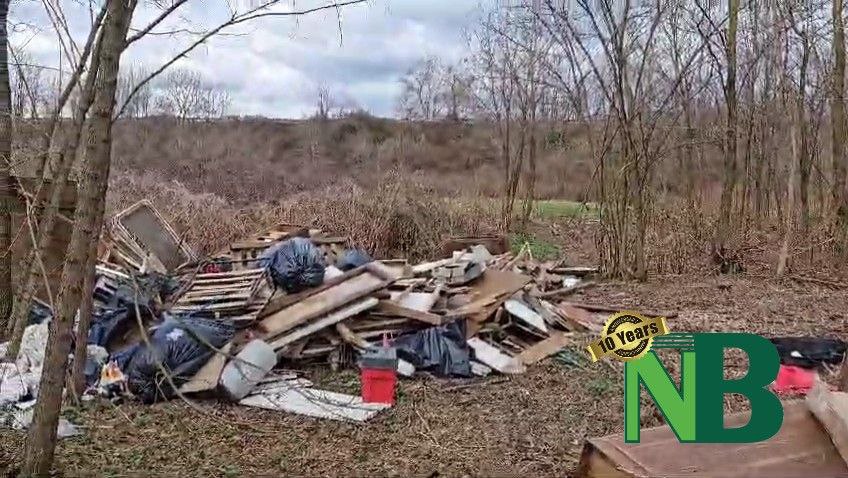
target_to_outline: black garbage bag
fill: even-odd
[[[471,377],[470,350],[465,340],[466,328],[464,320],[458,320],[448,324],[423,330],[413,334],[402,336],[394,340],[392,344],[397,350],[398,357],[411,363],[419,370],[430,371],[440,376],[454,376]]]
[[[848,346],[843,340],[829,338],[807,337],[777,337],[769,339],[776,347],[782,364],[810,368],[814,368],[824,363],[833,364],[838,364],[842,362]]]
[[[298,237],[284,241],[280,244],[269,249],[259,258],[259,262],[262,267],[270,267],[271,276],[276,284],[291,293],[295,293],[322,284],[325,270],[325,265],[322,252],[307,239]]]
[[[125,308],[105,308],[99,309],[93,313],[92,322],[90,326],[87,343],[93,345],[97,345],[108,348],[111,341],[123,335],[132,325],[136,323],[136,315],[134,309]]]
[[[373,260],[368,253],[360,249],[349,249],[344,251],[336,262],[336,267],[343,271],[348,271],[366,264],[372,262]]]
[[[231,323],[190,317],[173,318],[167,316],[165,321],[154,330],[150,337],[150,347],[142,343],[136,349],[121,353],[130,356],[122,370],[126,376],[130,391],[141,399],[143,403],[152,403],[161,398],[168,399],[177,394],[160,367],[165,369],[172,378],[175,388],[190,380],[215,352],[205,342],[216,348],[220,348],[232,339],[236,330]],[[118,356],[111,359],[118,361]]]
[[[156,309],[160,303],[165,301],[180,288],[180,282],[174,278],[154,272],[150,272],[133,278],[121,279],[113,279],[114,289],[108,288],[95,288],[93,296],[95,300],[109,308],[135,307],[136,302],[141,309]]]

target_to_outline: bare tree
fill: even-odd
[[[97,240],[102,222],[110,162],[111,131],[121,54],[126,46],[126,38],[135,5],[134,0],[113,0],[108,2],[99,51],[96,53],[99,60],[94,87],[95,94],[89,126],[89,134],[94,140],[85,145],[85,164],[76,218],[62,274],[62,282],[49,331],[38,399],[27,438],[21,474],[25,476],[48,474],[52,463],[58,422],[74,320],[80,300],[85,265],[90,243]]]
[[[832,163],[833,177],[831,193],[832,202],[836,211],[837,221],[837,231],[845,231],[848,226],[848,198],[846,198],[846,157],[845,146],[846,126],[844,98],[846,61],[843,10],[843,0],[832,0],[832,11],[833,35],[832,39],[833,61],[830,101],[831,108],[832,152]],[[839,242],[844,249],[848,235],[843,232]]]
[[[12,198],[15,193],[11,177],[12,110],[12,106],[8,62],[8,35],[7,28],[9,4],[9,0],[0,0],[0,195],[0,250],[2,254],[0,258],[0,326],[4,326],[11,312],[14,293],[12,281],[12,256],[11,252],[12,238]]]
[[[445,111],[445,107],[443,95],[445,82],[442,73],[442,65],[440,60],[433,55],[422,60],[412,69],[400,79],[402,90],[399,102],[399,108],[402,115],[405,119],[430,121],[441,117]]]
[[[119,78],[117,94],[116,100],[118,104],[128,104],[122,113],[124,118],[140,118],[148,116],[152,110],[153,102],[153,91],[149,84],[142,86],[132,98],[129,97],[130,92],[150,73],[148,69],[142,66],[134,65],[129,68],[124,69]]]
[[[156,106],[160,113],[174,116],[184,122],[193,119],[209,119],[221,117],[225,114],[229,106],[230,100],[228,93],[205,82],[199,73],[184,69],[175,69],[168,73],[163,79],[155,93]],[[132,96],[131,101],[136,101],[144,91],[143,87]]]

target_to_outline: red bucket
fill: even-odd
[[[365,403],[383,403],[393,405],[395,400],[395,391],[397,380],[396,371],[388,369],[361,368],[361,383],[362,381],[361,394],[362,398]]]

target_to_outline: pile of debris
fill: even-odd
[[[218,395],[247,405],[331,418],[363,420],[389,405],[365,402],[359,397],[313,389],[308,381],[286,371],[314,364],[328,364],[335,368],[353,365],[362,355],[383,347],[391,349],[397,374],[408,376],[424,372],[440,376],[471,377],[493,373],[514,374],[569,345],[579,333],[599,330],[610,308],[562,301],[566,296],[593,283],[585,279],[597,270],[535,261],[527,248],[513,255],[502,238],[457,238],[445,242],[445,258],[415,265],[403,259],[374,260],[364,251],[355,248],[349,239],[299,225],[284,224],[235,243],[212,257],[200,259],[150,203],[144,200],[113,217],[100,247],[89,345],[103,351],[91,366],[90,385],[102,394],[132,395],[148,403],[185,394]]]

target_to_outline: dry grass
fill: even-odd
[[[490,201],[482,199],[441,199],[432,191],[394,176],[388,176],[368,191],[350,182],[306,193],[295,194],[271,203],[259,203],[239,207],[214,194],[191,192],[180,182],[163,180],[160,175],[151,173],[140,174],[116,174],[110,187],[109,209],[114,211],[147,197],[168,217],[198,251],[209,254],[222,250],[235,240],[281,223],[300,224],[319,227],[332,233],[349,236],[356,245],[379,257],[405,257],[416,261],[435,256],[442,238],[452,235],[471,235],[495,232],[495,212]]]

